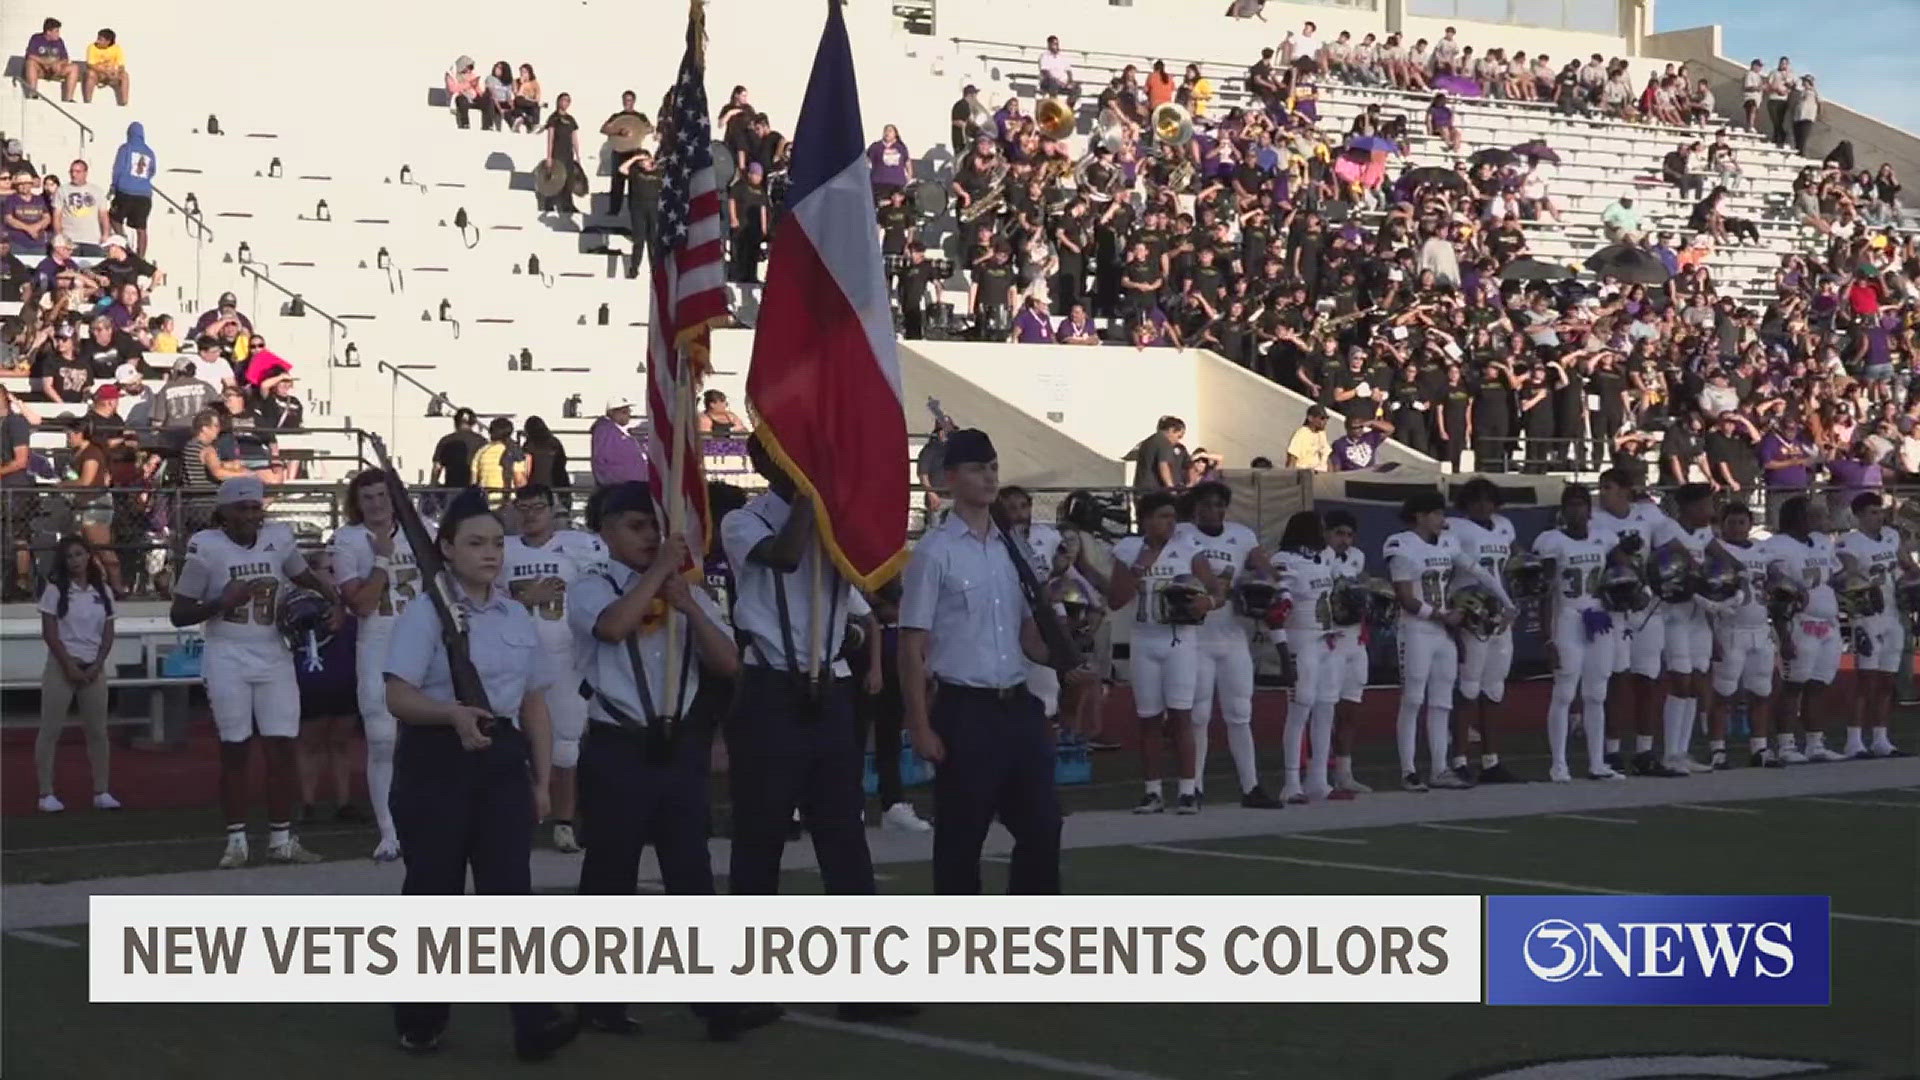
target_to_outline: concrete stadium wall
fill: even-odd
[[[1106,453],[1080,441],[1028,410],[1023,402],[1013,401],[976,381],[980,365],[953,362],[953,355],[940,360],[926,354],[927,342],[901,342],[899,353],[909,432],[926,432],[932,427],[932,416],[926,405],[930,398],[939,401],[943,410],[964,427],[977,427],[991,435],[1000,458],[1002,481],[1038,489],[1125,486],[1130,476],[1129,468],[1120,462],[1121,453]],[[996,346],[977,346],[973,349],[993,350]]]
[[[1818,159],[1843,140],[1853,141],[1856,167],[1874,169],[1889,162],[1902,177],[1920,176],[1920,137],[1823,96],[1820,113],[1809,141],[1808,155]],[[1738,59],[1723,55],[1721,26],[1712,25],[1651,35],[1646,42],[1648,55],[1676,61],[1684,60],[1703,71],[1712,82],[1718,111],[1730,116],[1742,116],[1742,81],[1752,57]],[[1920,189],[1908,184],[1900,199],[1904,206],[1920,206]],[[1792,54],[1791,43],[1783,43],[1774,53],[1761,58],[1769,71],[1776,65],[1779,54]]]

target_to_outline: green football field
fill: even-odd
[[[568,1075],[823,1078],[1097,1077],[1112,1080],[1258,1078],[1585,1078],[1761,1076],[1916,1077],[1920,1067],[1920,786],[1835,794],[1522,816],[1170,843],[1077,848],[1066,852],[1066,883],[1071,893],[1276,894],[1623,892],[1670,893],[1820,893],[1833,897],[1833,1005],[1825,1008],[1510,1008],[1374,1005],[939,1005],[901,1026],[844,1026],[814,1006],[730,1046],[707,1045],[684,1009],[638,1006],[647,1031],[635,1040],[586,1035],[545,1070]],[[15,932],[0,940],[5,1038],[0,1074],[12,1079],[445,1077],[475,1080],[524,1074],[511,1057],[504,1009],[461,1006],[441,1054],[416,1061],[391,1048],[386,1011],[366,1005],[88,1005],[81,926]],[[926,863],[885,864],[885,892],[924,892],[931,886]],[[92,849],[91,861],[125,870],[126,848]],[[790,873],[790,891],[818,891],[817,875]],[[140,823],[156,839],[181,823],[155,817]],[[9,830],[8,863],[20,858],[18,830]],[[988,864],[989,890],[998,888],[1004,866]]]

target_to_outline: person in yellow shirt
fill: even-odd
[[[1208,105],[1215,92],[1213,83],[1203,75],[1197,64],[1189,63],[1186,68],[1183,83],[1175,100],[1186,106],[1195,120],[1205,119]]]
[[[130,98],[130,76],[126,69],[124,51],[117,43],[117,36],[113,30],[104,28],[99,31],[95,41],[87,48],[87,72],[82,87],[83,100],[90,103],[95,89],[103,86],[113,88],[119,106],[127,106]]]
[[[1291,437],[1287,450],[1286,468],[1303,469],[1321,472],[1328,471],[1331,447],[1325,433],[1328,425],[1328,413],[1324,406],[1315,403],[1307,411],[1304,423]]]
[[[497,509],[505,506],[509,494],[526,483],[529,471],[529,461],[513,444],[514,424],[507,417],[497,417],[488,424],[489,442],[476,451],[473,460],[474,483],[487,494],[489,505]]]

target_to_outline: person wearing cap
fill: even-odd
[[[64,323],[49,329],[50,338],[36,353],[30,369],[32,391],[39,400],[51,402],[76,402],[84,400],[92,382],[91,367],[76,354],[77,339],[72,325]]]
[[[320,858],[303,848],[290,829],[298,793],[294,751],[301,709],[293,658],[279,627],[279,608],[295,587],[319,593],[328,606],[328,624],[337,628],[343,611],[332,585],[312,574],[288,524],[265,521],[265,486],[255,477],[239,476],[221,482],[210,527],[189,538],[169,614],[174,627],[202,626],[206,641],[201,664],[207,695],[221,744],[221,801],[226,823],[226,847],[218,865],[223,869],[243,867],[250,861],[246,827],[250,745],[256,731],[261,737],[267,764],[267,799],[270,829],[268,860],[286,863],[311,863]]]
[[[129,428],[144,428],[152,425],[156,396],[146,385],[145,376],[138,362],[128,362],[117,368],[114,374],[114,383],[118,392],[120,414]]]
[[[133,253],[130,242],[123,234],[113,234],[104,241],[106,256],[95,263],[89,272],[94,278],[103,280],[109,289],[117,288],[128,283],[160,285],[166,280],[165,275],[151,262]]]
[[[579,808],[590,837],[580,871],[580,895],[633,895],[644,848],[654,847],[664,887],[670,895],[712,895],[716,892],[708,847],[708,777],[716,697],[698,692],[708,677],[731,678],[739,671],[740,655],[719,607],[679,571],[691,559],[686,538],[678,533],[662,537],[663,525],[646,483],[630,480],[604,489],[590,511],[603,561],[584,567],[566,591],[566,607],[586,705],[586,734],[579,746]],[[775,1005],[693,1006],[714,1040],[725,1041],[782,1015]],[[640,1028],[620,1003],[597,1003],[578,1007],[583,1027],[628,1035]]]
[[[946,521],[923,536],[904,571],[899,652],[906,722],[917,753],[937,766],[934,787],[934,888],[941,895],[972,895],[981,892],[980,857],[989,827],[997,817],[1014,838],[1007,891],[1014,894],[1057,894],[1060,890],[1060,810],[1054,786],[1054,747],[1041,702],[1027,688],[1028,664],[1051,660],[1033,617],[1007,539],[993,521],[991,507],[999,492],[998,455],[985,432],[965,428],[948,437],[942,464],[953,505]]]
[[[162,428],[183,431],[191,430],[196,417],[215,401],[216,389],[200,379],[196,373],[196,361],[184,356],[174,362],[165,381],[159,389],[155,406],[155,422]]]
[[[532,890],[530,862],[534,825],[548,810],[551,744],[547,695],[574,692],[553,682],[551,672],[542,664],[534,618],[500,580],[506,531],[480,491],[468,488],[455,497],[438,525],[436,547],[445,575],[445,603],[457,624],[483,700],[459,700],[439,602],[410,602],[396,619],[384,665],[385,705],[399,723],[391,808],[405,865],[403,896],[455,896],[465,894],[470,871],[477,894],[528,895]],[[510,1004],[516,1054],[523,1060],[545,1060],[575,1038],[579,1023],[548,1004]],[[436,1050],[450,1019],[450,1005],[407,1002],[393,1007],[399,1046],[412,1054]]]
[[[218,337],[229,324],[235,326],[238,331],[251,333],[253,329],[250,319],[237,310],[237,297],[231,291],[221,294],[214,308],[204,312],[197,318],[190,335],[198,339],[208,336]]]
[[[1292,435],[1287,450],[1286,467],[1290,469],[1303,469],[1319,472],[1328,471],[1331,447],[1327,437],[1328,413],[1324,405],[1314,404],[1307,409],[1303,423]]]
[[[98,280],[74,260],[74,242],[67,236],[56,234],[48,241],[48,253],[33,269],[36,296],[50,294],[62,287],[79,289],[83,295],[90,295],[98,288]]]
[[[630,430],[632,419],[632,403],[626,396],[617,394],[608,399],[603,416],[595,420],[590,429],[591,469],[596,486],[608,486],[627,481],[645,481],[648,476],[648,466],[643,447]]]
[[[951,130],[950,137],[953,153],[957,155],[964,155],[979,131],[972,118],[979,107],[977,96],[979,91],[977,86],[968,83],[963,89],[961,97],[955,102],[950,111]]]

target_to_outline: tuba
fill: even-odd
[[[1060,97],[1048,97],[1040,100],[1035,107],[1034,115],[1037,131],[1044,139],[1064,140],[1074,133],[1077,125],[1074,110]]]
[[[971,102],[967,122],[969,133],[969,139],[977,138],[980,133],[989,133],[997,138],[999,134],[997,130],[990,130],[993,120],[993,111],[976,96]]]
[[[1194,137],[1194,125],[1188,109],[1169,101],[1155,108],[1150,119],[1151,125],[1156,141],[1168,147],[1182,147]]]

